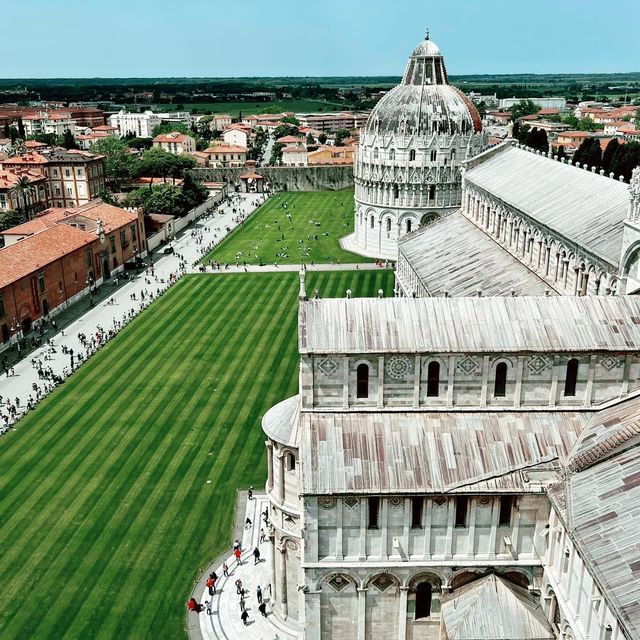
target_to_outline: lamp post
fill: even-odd
[[[90,310],[93,306],[93,299],[92,297],[94,280],[93,277],[91,273],[89,273],[86,279],[86,283],[89,289],[89,308]]]

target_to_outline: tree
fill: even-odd
[[[188,204],[189,209],[193,209],[207,200],[209,194],[207,189],[198,181],[194,178],[190,172],[186,170],[184,177],[182,188],[182,192]]]
[[[4,138],[9,139],[10,139],[10,127],[8,123],[5,123],[3,131]]]
[[[11,190],[12,193],[16,199],[20,204],[17,208],[17,211],[26,217],[29,204],[29,201],[36,197],[37,191],[35,187],[27,176],[20,176]]]
[[[119,206],[119,202],[111,192],[103,188],[98,191],[98,197],[106,204],[115,206]]]
[[[545,130],[535,127],[526,134],[525,144],[531,148],[545,152],[548,152],[549,148],[547,135]]]
[[[11,228],[22,224],[28,220],[24,214],[14,210],[7,210],[0,213],[0,231],[4,231]]]
[[[487,111],[487,109],[485,101],[481,101],[477,106],[477,109],[478,113],[483,120],[486,115]]]
[[[22,118],[18,118],[18,137],[23,140],[27,139],[26,138],[26,135],[24,125]]]
[[[299,136],[299,130],[297,126],[290,124],[284,124],[277,127],[274,131],[274,136],[276,140],[282,137],[289,136]]]
[[[344,146],[344,140],[351,135],[350,131],[346,129],[338,129],[335,134],[335,146]]]
[[[307,135],[306,141],[308,145],[313,145],[315,144],[315,140],[312,134],[309,132]]]
[[[191,130],[186,124],[180,123],[165,123],[157,126],[153,129],[152,136],[154,137],[165,134],[176,132],[192,136],[194,134]]]
[[[618,140],[614,138],[608,144],[602,156],[602,161],[601,166],[607,176],[611,170],[612,162],[618,152],[620,146]]]
[[[296,118],[293,116],[286,116],[280,119],[280,121],[284,123],[295,125],[297,127],[301,126],[300,125],[300,121]]]
[[[562,159],[567,157],[567,154],[565,149],[563,145],[560,145],[556,151],[556,153],[558,160],[562,160]]]
[[[184,216],[190,209],[189,202],[184,196],[182,188],[171,184],[161,184],[148,188],[143,188],[132,191],[126,198],[125,204],[134,207],[142,207],[143,211],[146,215],[155,214],[170,215],[178,217]]]
[[[151,148],[153,145],[153,138],[142,138],[134,137],[134,138],[126,140],[126,143],[129,148],[140,150],[145,150]]]
[[[107,137],[97,141],[92,147],[92,152],[105,157],[105,172],[106,182],[113,191],[119,191],[122,185],[131,180],[137,171],[137,161],[132,155],[127,145],[124,141],[111,137]]]
[[[510,111],[514,122],[523,116],[535,114],[540,110],[538,106],[530,99],[520,101],[511,107]]]
[[[327,139],[327,137],[325,133],[323,131],[318,137],[318,142],[323,145],[326,143]]]
[[[285,145],[281,143],[274,143],[272,150],[271,157],[269,160],[269,164],[274,165],[278,164],[278,163],[282,158],[282,150]]]
[[[78,149],[78,146],[74,137],[70,130],[66,130],[64,134],[63,142],[63,146],[67,149]]]
[[[603,125],[600,125],[594,122],[589,118],[584,118],[578,121],[577,130],[584,131],[588,131],[592,132],[603,128]]]
[[[574,156],[574,163],[586,164],[589,169],[594,166],[599,169],[602,163],[602,152],[599,140],[595,138],[589,137],[583,141]]]
[[[633,169],[640,164],[640,143],[636,142],[629,142],[623,145],[620,145],[611,163],[611,170],[617,178],[622,175],[626,181],[630,181]]]

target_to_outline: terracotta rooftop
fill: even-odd
[[[171,132],[171,133],[159,135],[154,138],[152,142],[163,143],[168,143],[185,142],[192,139],[191,137],[185,134],[178,132]]]
[[[233,145],[225,145],[224,144],[211,147],[206,149],[205,153],[209,154],[216,153],[245,153],[249,150],[246,147]]]

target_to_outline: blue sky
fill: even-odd
[[[0,77],[247,76],[318,75],[401,75],[408,53],[423,36],[426,26],[445,54],[450,74],[483,73],[621,72],[640,71],[640,0],[618,0],[612,8],[600,0],[369,0],[109,0],[0,0],[2,29]]]

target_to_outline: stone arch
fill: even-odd
[[[360,588],[367,589],[371,583],[373,583],[378,577],[383,576],[388,577],[392,581],[395,586],[399,588],[401,585],[401,580],[395,574],[384,571],[377,570],[368,574],[361,580],[360,584]]]
[[[431,223],[439,219],[440,215],[434,211],[423,214],[420,221],[420,225],[423,226]]]
[[[436,568],[432,568],[428,569],[419,569],[407,576],[404,581],[402,587],[413,588],[420,582],[429,581],[436,588],[441,589],[444,581],[445,583],[445,578]]]
[[[484,568],[474,568],[470,567],[454,572],[450,582],[451,587],[454,591],[459,588],[482,577],[488,573]]]
[[[527,571],[519,568],[508,567],[503,570],[500,570],[499,575],[506,580],[522,588],[527,589],[531,585],[532,577]]]

